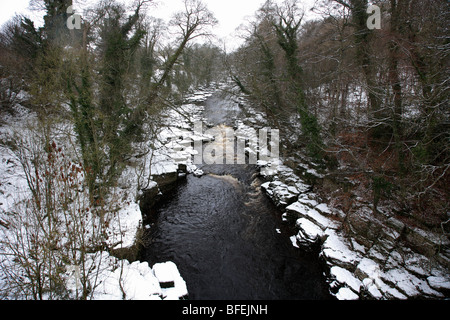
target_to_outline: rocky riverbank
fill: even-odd
[[[285,211],[283,218],[288,223],[295,223],[299,233],[291,237],[293,245],[305,248],[320,245],[320,256],[330,269],[327,275],[330,286],[330,292],[339,299],[441,299],[449,297],[450,289],[448,239],[445,234],[432,233],[413,226],[406,225],[389,212],[383,212],[378,216],[374,216],[372,209],[362,204],[358,211],[348,218],[342,211],[322,202],[317,194],[311,191],[311,187],[289,167],[279,162],[262,164],[276,171],[276,175],[264,177],[269,180],[261,186],[272,200]],[[305,174],[314,175],[319,179],[324,178],[314,170],[303,164],[297,164],[303,166]]]

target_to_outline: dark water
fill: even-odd
[[[304,252],[292,246],[289,237],[296,233],[281,221],[281,213],[264,194],[260,187],[261,181],[258,177],[256,168],[251,165],[203,165],[202,169],[206,174],[201,177],[189,176],[148,215],[152,217],[153,225],[146,235],[146,246],[143,258],[151,264],[172,260],[176,263],[187,285],[190,299],[228,300],[233,299],[259,300],[329,299],[328,287],[323,276],[323,268],[317,257],[317,252]],[[239,112],[237,105],[217,95],[207,101],[204,115],[215,125],[224,123],[231,124]]]

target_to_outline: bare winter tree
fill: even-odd
[[[176,27],[180,34],[178,38],[179,43],[177,44],[173,54],[170,55],[165,63],[162,75],[153,88],[156,93],[166,81],[175,64],[181,55],[187,44],[192,40],[199,37],[206,37],[211,36],[211,28],[218,23],[218,21],[201,0],[185,0],[185,11],[175,14],[170,24]],[[156,98],[153,93],[150,97],[150,101]]]

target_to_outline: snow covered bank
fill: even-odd
[[[444,253],[438,252],[428,257],[401,244],[401,233],[417,232],[425,241],[447,247],[450,243],[445,236],[428,232],[408,229],[418,229],[401,225],[402,232],[398,229],[400,222],[387,215],[378,234],[378,241],[365,241],[360,234],[357,239],[345,232],[345,216],[343,212],[320,202],[318,195],[310,191],[310,187],[288,167],[281,162],[261,164],[270,168],[277,174],[265,177],[269,180],[261,186],[273,201],[284,210],[283,219],[295,223],[298,233],[290,238],[294,246],[308,248],[315,244],[320,244],[320,256],[329,268],[327,276],[331,292],[336,298],[344,300],[365,299],[408,299],[413,298],[436,299],[448,298],[450,290],[450,276],[448,268],[448,258]],[[314,175],[316,170],[307,170]],[[363,207],[360,215],[365,216]]]
[[[151,269],[147,262],[140,262],[138,261],[131,263],[126,260],[118,260],[105,252],[92,258],[92,264],[96,266],[101,265],[104,269],[94,276],[91,282],[95,287],[90,298],[94,300],[177,300],[185,298],[188,294],[186,284],[182,278],[175,264],[170,262],[155,264]],[[72,269],[66,275],[68,289],[74,292],[81,290],[82,286],[80,282],[78,271],[80,270]]]
[[[62,173],[53,183],[68,187],[69,193],[55,194],[54,198],[61,202],[56,203],[55,221],[59,221],[52,227],[57,239],[52,241],[45,226],[39,224],[41,211],[45,214],[33,197],[29,183],[33,178],[28,171],[33,160],[32,153],[42,157],[41,137],[37,137],[37,122],[34,114],[18,106],[18,114],[6,120],[0,131],[0,297],[7,299],[27,299],[31,298],[54,299],[76,299],[84,296],[89,299],[184,299],[188,294],[186,285],[175,264],[170,261],[149,266],[147,262],[141,263],[118,259],[104,249],[108,248],[113,252],[131,249],[138,243],[143,221],[138,198],[142,189],[156,189],[159,193],[158,177],[174,174],[176,179],[187,172],[199,174],[191,159],[194,152],[190,142],[206,137],[196,137],[191,130],[190,122],[200,120],[201,106],[190,103],[168,113],[155,141],[144,141],[138,150],[145,150],[141,156],[131,160],[131,164],[123,172],[116,187],[106,201],[108,210],[97,217],[89,203],[87,191],[83,186],[84,175],[78,157],[79,151],[72,149],[75,136],[71,123],[57,123],[53,129],[55,142],[51,158],[52,170]],[[32,271],[33,263],[40,264],[39,257],[32,254],[33,242],[29,239],[40,239],[60,248],[45,260],[45,267],[52,271],[52,277],[43,269],[36,277],[43,276],[43,291],[38,293],[33,292],[33,279],[28,279],[26,268]],[[64,283],[65,290],[60,292],[45,292],[45,285],[55,289],[56,280]],[[196,102],[206,99],[211,93],[206,91],[196,93],[189,101]],[[11,287],[17,279],[21,279],[29,290]],[[81,252],[77,247],[81,240],[88,246]],[[16,143],[21,143],[22,150],[15,147]],[[57,269],[51,267],[56,261],[59,265]],[[82,226],[82,232],[77,231],[76,226]],[[45,250],[39,254],[45,255]],[[31,209],[32,215],[27,214]]]

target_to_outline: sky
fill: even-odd
[[[261,7],[265,0],[202,0],[213,13],[220,23],[214,28],[214,33],[221,39],[225,41],[228,50],[233,50],[243,41],[237,35],[236,29],[247,20]],[[42,20],[43,13],[28,10],[30,0],[0,0],[0,25],[2,25],[10,19],[16,13],[25,15],[36,21]],[[183,0],[155,0],[156,6],[149,7],[148,14],[168,21],[174,12],[183,10]],[[310,5],[314,0],[304,0],[305,5],[305,9],[309,9]],[[86,2],[90,0],[74,0],[74,8],[77,9],[77,3]],[[132,0],[119,0],[119,2],[132,3]]]

